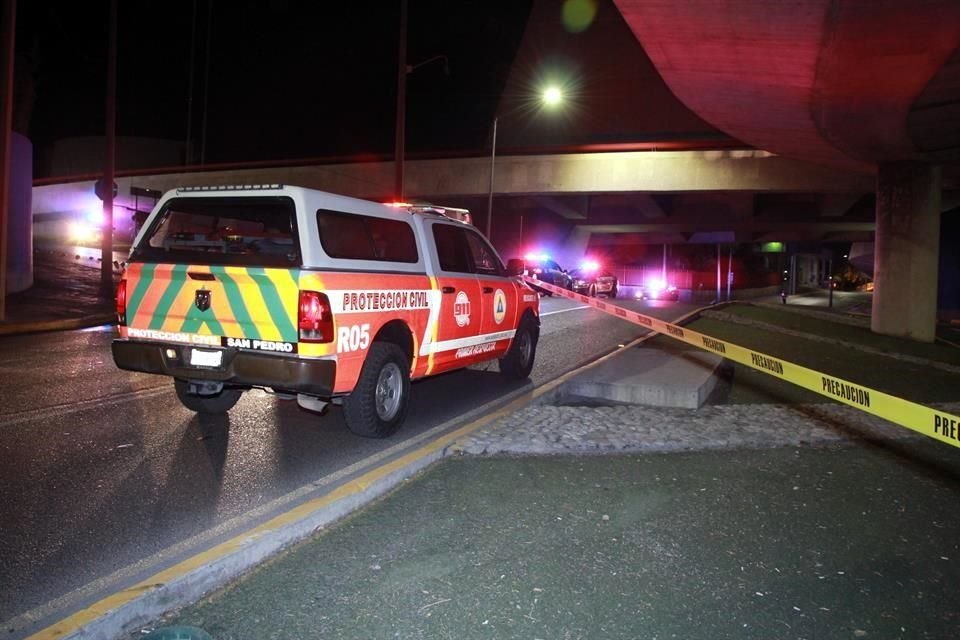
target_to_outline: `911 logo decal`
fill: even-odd
[[[468,295],[463,291],[459,291],[457,294],[453,309],[455,321],[459,327],[463,327],[469,325],[471,312],[471,305]]]

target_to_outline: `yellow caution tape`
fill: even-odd
[[[576,293],[524,275],[527,283],[556,295],[560,295],[591,306],[606,313],[722,356],[730,360],[768,374],[879,417],[945,443],[960,447],[960,417],[879,391],[716,338],[588,296]]]

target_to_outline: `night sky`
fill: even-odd
[[[206,157],[207,163],[393,153],[400,0],[345,2],[277,0],[169,0],[119,2],[117,135],[184,141],[187,133],[192,14],[196,5],[192,138],[199,154],[204,94],[207,37],[211,46]],[[449,75],[440,60],[422,66],[408,76],[407,147],[409,152],[482,149],[487,143],[490,123],[530,13],[531,0],[409,0],[408,64],[414,64],[440,54],[449,58]],[[31,137],[40,166],[46,146],[58,138],[103,135],[108,2],[18,1],[16,128]],[[212,21],[206,19],[212,1]]]

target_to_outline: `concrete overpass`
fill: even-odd
[[[725,242],[872,240],[873,225],[870,213],[855,205],[872,190],[872,178],[750,149],[719,149],[695,151],[620,151],[498,156],[495,175],[492,241],[507,256],[521,251],[518,224],[521,216],[548,215],[568,236],[580,239],[563,257],[568,264],[582,256],[591,235],[611,236],[604,241],[614,243],[621,234],[639,234],[650,244],[714,243],[721,232]],[[393,162],[381,161],[265,167],[229,167],[117,177],[118,195],[115,204],[121,210],[149,209],[154,201],[133,195],[134,187],[162,192],[180,186],[280,183],[299,185],[381,201],[390,200],[393,187]],[[479,228],[485,228],[489,180],[489,157],[407,160],[406,189],[408,196],[470,209]],[[74,181],[34,186],[33,213],[41,220],[51,215],[76,214],[98,206],[91,177]]]

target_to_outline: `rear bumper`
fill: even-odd
[[[119,339],[112,342],[113,360],[120,369],[164,375],[177,378],[196,380],[212,380],[243,387],[269,387],[276,390],[309,394],[324,397],[332,397],[336,372],[336,362],[332,360],[306,359],[248,352],[235,349],[223,349],[223,364],[219,369],[188,366],[190,346],[169,343],[143,342]],[[169,348],[175,351],[175,357],[169,358],[166,352]]]

